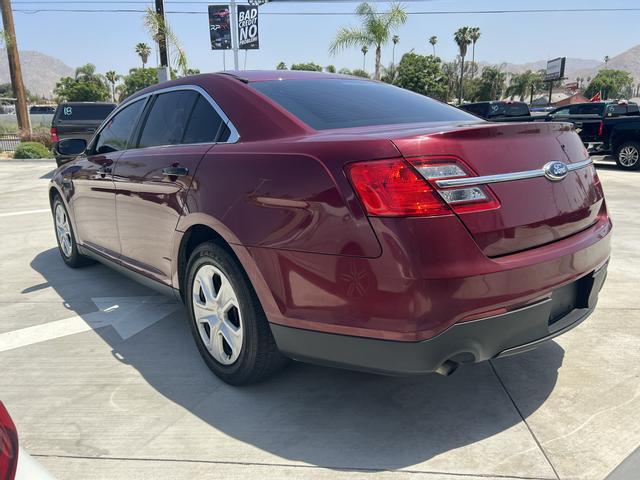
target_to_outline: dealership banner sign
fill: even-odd
[[[258,24],[258,6],[246,5],[238,5],[238,49],[259,49]]]
[[[229,5],[209,5],[208,10],[210,34],[211,48],[214,50],[224,50],[232,48],[231,26],[230,19],[230,12]]]

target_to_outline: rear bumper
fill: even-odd
[[[506,356],[526,351],[577,326],[591,314],[596,306],[598,294],[605,280],[607,264],[598,270],[552,292],[550,297],[528,306],[502,314],[454,325],[435,337],[417,342],[394,341],[327,333],[272,324],[271,328],[277,344],[283,354],[299,360],[339,367],[388,374],[422,374],[435,371],[445,374],[458,363],[475,363],[497,357]]]

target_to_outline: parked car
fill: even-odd
[[[576,104],[557,109],[550,113],[548,120],[568,122],[572,123],[586,147],[591,153],[606,154],[613,154],[617,164],[621,169],[632,170],[640,169],[640,113],[636,104],[632,103],[620,103],[595,102],[591,103]]]
[[[33,457],[19,447],[18,434],[14,423],[2,402],[0,402],[0,479],[5,480],[55,480]]]
[[[29,109],[29,113],[32,115],[38,114],[42,115],[43,114],[55,114],[56,108],[56,106],[50,105],[32,105]]]
[[[525,351],[576,326],[593,311],[606,274],[612,228],[598,176],[578,136],[568,125],[556,122],[493,124],[421,95],[379,82],[323,73],[276,71],[206,74],[150,87],[127,99],[105,121],[93,139],[69,139],[58,142],[58,154],[76,158],[54,172],[49,193],[61,259],[72,268],[96,259],[185,302],[195,343],[208,367],[227,383],[242,384],[260,380],[285,365],[287,358],[388,374],[450,373],[459,365]]]
[[[94,102],[64,102],[59,104],[55,111],[50,130],[51,140],[55,150],[55,143],[64,138],[83,138],[89,141],[104,119],[112,112],[116,105],[114,103]],[[55,155],[58,167],[64,162],[64,158]]]
[[[528,106],[525,102],[505,101],[485,101],[480,102],[464,104],[460,106],[461,109],[487,120],[494,121],[530,121],[531,114]]]

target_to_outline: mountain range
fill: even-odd
[[[20,51],[20,58],[25,86],[32,94],[51,98],[57,81],[62,77],[74,75],[74,69],[70,67],[60,60],[37,51],[24,50],[26,51]],[[6,49],[0,49],[0,83],[9,83],[10,79]]]
[[[26,88],[32,93],[50,98],[57,81],[63,76],[73,76],[75,70],[58,59],[37,51],[20,51],[23,74]],[[578,76],[585,79],[595,76],[599,70],[606,66],[602,60],[566,58],[565,77],[570,81],[575,81]],[[624,52],[610,58],[606,68],[626,70],[631,73],[636,83],[640,83],[640,45],[636,45]],[[510,73],[521,73],[527,70],[535,71],[546,68],[546,60],[520,64],[506,63],[504,69]],[[6,83],[10,82],[6,50],[0,49],[0,83]],[[477,62],[481,68],[489,64],[485,62]]]

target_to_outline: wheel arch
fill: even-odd
[[[187,268],[190,256],[197,246],[208,241],[214,242],[226,250],[238,263],[257,296],[268,319],[278,318],[281,314],[270,290],[248,249],[221,233],[225,227],[217,228],[209,222],[200,221],[191,224],[182,232],[174,249],[177,260],[174,275],[174,285],[176,285],[181,299],[185,301],[186,280]]]

